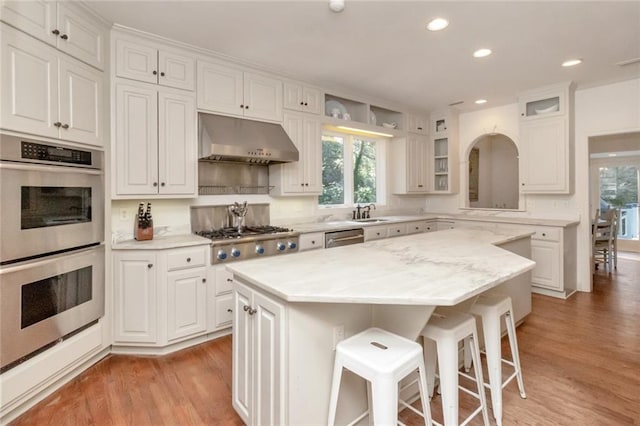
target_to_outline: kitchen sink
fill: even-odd
[[[372,223],[387,222],[388,220],[389,219],[375,218],[369,218],[367,219],[356,219],[355,222],[366,223]]]

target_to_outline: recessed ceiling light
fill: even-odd
[[[482,48],[477,50],[473,53],[473,56],[476,58],[480,58],[488,56],[492,53],[492,49]]]
[[[329,7],[333,12],[338,13],[342,12],[345,6],[344,1],[345,0],[330,0],[329,3]]]
[[[487,100],[485,99],[479,99],[474,102],[477,104],[483,104],[487,103]]]
[[[449,21],[443,18],[435,18],[427,24],[427,29],[431,31],[439,31],[444,29],[449,25]]]
[[[577,65],[583,62],[582,61],[581,59],[571,59],[562,63],[562,66],[565,67],[569,67]]]

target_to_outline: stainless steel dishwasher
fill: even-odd
[[[338,231],[326,232],[325,235],[325,248],[330,248],[343,246],[347,245],[363,243],[364,241],[364,232],[363,228],[356,228],[354,229],[342,230]]]

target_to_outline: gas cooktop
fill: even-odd
[[[208,230],[196,232],[197,235],[214,240],[215,241],[219,240],[238,239],[265,235],[275,237],[273,234],[279,234],[290,233],[295,232],[287,228],[268,225],[260,225],[258,226],[246,226],[240,231],[234,227],[227,227],[218,229]]]

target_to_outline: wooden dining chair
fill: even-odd
[[[615,223],[615,213],[608,213],[615,210],[611,209],[606,213],[606,217],[602,218],[600,217],[599,210],[596,210],[596,214],[593,221],[592,228],[592,253],[595,269],[598,269],[599,264],[603,264],[605,268],[611,271],[614,248],[614,243],[613,238]]]

